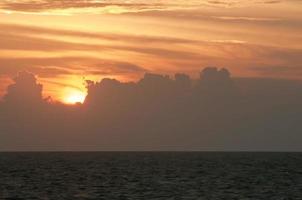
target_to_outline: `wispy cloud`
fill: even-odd
[[[4,0],[0,5],[3,10],[21,12],[42,12],[50,14],[64,14],[87,13],[118,13],[116,14],[131,12],[139,12],[153,10],[160,10],[167,9],[173,6],[177,6],[177,4],[164,3],[160,1],[138,1],[140,0],[132,1],[119,1],[111,0],[111,1],[79,0],[74,1],[66,0],[55,1],[51,0],[42,0],[34,1],[28,0],[10,1]],[[64,10],[64,12],[61,11]]]
[[[27,53],[32,52],[42,52],[47,53],[46,57],[37,56],[22,57],[18,54],[0,58],[0,74],[12,74],[21,69],[28,69],[42,76],[54,76],[62,74],[93,74],[97,75],[112,74],[142,73],[148,70],[152,70],[163,63],[168,63],[171,71],[180,68],[186,67],[191,70],[190,66],[199,70],[201,64],[207,65],[213,63],[230,66],[230,64],[243,68],[252,65],[257,66],[260,64],[269,66],[272,65],[282,65],[295,67],[297,64],[302,62],[301,57],[302,51],[298,49],[284,48],[253,44],[240,40],[216,39],[218,40],[203,40],[187,39],[172,37],[166,37],[139,35],[119,34],[99,32],[95,33],[71,30],[55,29],[30,26],[24,26],[8,24],[0,24],[0,31],[1,51],[23,51]],[[114,54],[115,57],[119,57],[118,61],[114,59],[106,58],[106,54]],[[124,57],[125,53],[135,54],[136,56],[132,58]],[[147,61],[151,59],[159,61],[157,63],[152,64]],[[98,41],[92,43],[82,39],[93,39]],[[73,40],[66,40],[67,36],[73,38]],[[162,70],[169,71],[168,68]]]
[[[61,75],[68,75],[72,74],[77,75],[84,75],[88,74],[99,75],[115,75],[137,73],[142,73],[147,72],[147,70],[135,64],[124,62],[120,62],[109,60],[95,58],[89,57],[63,57],[41,58],[0,58],[0,75],[6,75],[11,76],[15,74],[19,71],[27,70],[32,72],[42,77],[53,77]]]
[[[17,0],[13,1],[9,0],[3,0],[0,4],[0,8],[5,11],[26,12],[34,13],[37,12],[41,12],[51,14],[65,14],[88,13],[114,13],[118,14],[122,13],[141,12],[156,10],[163,10],[188,9],[195,9],[198,7],[203,7],[207,6],[216,7],[230,7],[247,6],[255,4],[274,4],[282,2],[281,0],[263,0],[253,1],[231,0],[176,0],[172,1],[152,0],[147,1],[143,0],[133,0],[129,1],[117,0],[76,0],[72,1],[68,0]]]
[[[136,42],[161,43],[177,43],[181,44],[194,43],[199,41],[189,39],[177,38],[172,36],[168,37],[150,36],[146,35],[130,34],[119,34],[111,32],[88,32],[77,30],[59,29],[42,27],[34,26],[28,26],[17,24],[0,24],[0,33],[12,34],[33,35],[45,34],[50,35],[61,35],[75,37],[79,37],[86,38],[103,40],[120,41]]]

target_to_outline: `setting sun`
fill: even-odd
[[[66,93],[64,97],[64,99],[63,99],[66,104],[70,104],[83,103],[85,99],[86,95],[84,92],[77,90],[73,90],[66,92]]]

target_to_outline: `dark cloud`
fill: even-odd
[[[13,79],[14,83],[8,86],[7,91],[7,92],[4,97],[5,104],[6,103],[12,104],[15,106],[36,106],[42,102],[42,85],[37,83],[36,77],[32,74],[28,72],[24,71],[20,72],[19,72],[18,76]]]
[[[192,80],[186,74],[176,74],[174,78],[164,75],[148,73],[138,82],[123,83],[114,79],[104,79],[99,82],[87,81],[88,94],[83,105],[68,106],[42,100],[42,87],[31,73],[25,72],[20,73],[8,89],[3,103],[0,104],[0,150],[7,150],[168,150],[238,150],[301,151],[301,134],[302,127],[298,120],[302,115],[301,103],[302,97],[302,82],[288,80],[232,78],[230,72],[226,69],[219,69],[215,67],[209,67],[202,70],[198,80]]]
[[[226,96],[235,94],[236,90],[233,83],[228,70],[223,68],[219,70],[215,67],[208,67],[203,70],[200,75],[200,79],[201,83],[199,87],[200,90],[204,93],[211,97],[220,98],[220,96],[226,98]]]

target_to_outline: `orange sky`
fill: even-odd
[[[21,70],[28,70],[37,75],[39,80],[44,86],[44,95],[59,100],[65,100],[70,93],[85,93],[84,79],[100,80],[105,77],[117,78],[124,81],[135,80],[143,75],[147,71],[159,73],[172,74],[176,72],[184,72],[196,77],[199,71],[206,66],[215,66],[228,68],[234,76],[251,77],[271,77],[291,79],[300,79],[302,72],[302,2],[295,0],[257,0],[253,1],[243,0],[222,0],[218,1],[188,0],[165,1],[161,0],[136,0],[128,1],[114,0],[66,1],[38,0],[34,1],[24,0],[1,0],[0,8],[0,96],[4,92],[10,78],[17,74]]]

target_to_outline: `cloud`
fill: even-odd
[[[25,26],[9,24],[0,24],[1,45],[0,50],[5,51],[32,51],[36,53],[38,51],[47,52],[49,56],[52,54],[60,54],[67,53],[91,55],[91,57],[95,57],[97,52],[102,57],[107,57],[107,54],[122,55],[118,57],[125,57],[125,53],[133,53],[139,56],[152,56],[172,63],[178,60],[189,60],[200,64],[201,60],[209,64],[221,60],[218,64],[235,63],[238,59],[242,60],[249,59],[249,62],[259,62],[266,62],[262,64],[270,65],[273,62],[279,61],[274,65],[284,65],[293,66],[301,61],[301,50],[298,48],[290,48],[290,46],[272,46],[265,44],[254,44],[247,41],[237,39],[209,40],[185,39],[181,38],[164,36],[161,37],[157,36],[122,34],[104,33],[96,33],[80,31],[56,29],[31,26]],[[123,61],[139,65],[145,60],[135,59],[130,61]],[[93,39],[100,40],[93,43],[87,42],[83,39]],[[74,42],[70,42],[70,40],[66,40],[66,36],[70,37]],[[147,44],[142,48],[141,43]],[[57,39],[61,37],[65,37],[65,39]],[[16,59],[17,56],[10,56]],[[239,54],[237,52],[244,52]]]
[[[280,18],[272,18],[256,17],[252,17],[236,16],[212,16],[213,19],[216,19],[230,21],[240,21],[247,22],[249,21],[256,22],[254,21],[258,22],[256,21],[265,22],[269,22],[282,21],[282,19]]]
[[[279,0],[270,0],[268,1],[264,1],[265,4],[273,4],[280,3],[283,1]]]
[[[142,12],[168,10],[180,10],[186,8],[195,9],[196,7],[217,6],[234,6],[240,4],[236,1],[200,1],[192,0],[186,1],[180,0],[176,0],[172,2],[166,2],[155,0],[144,1],[140,0],[127,1],[127,2],[120,0],[99,1],[89,0],[79,0],[75,1],[63,0],[59,1],[45,0],[32,1],[28,0],[20,0],[14,1],[4,0],[0,5],[1,9],[8,11],[26,12],[33,13],[40,12],[50,14],[67,14],[90,13],[103,13],[118,14],[125,13]]]
[[[105,78],[99,82],[87,81],[88,94],[83,105],[70,106],[44,101],[41,96],[42,88],[33,74],[21,71],[8,88],[4,103],[0,103],[0,139],[0,150],[129,150],[244,150],[296,150],[301,150],[301,123],[297,121],[302,115],[301,105],[302,95],[302,82],[298,81],[262,79],[234,79],[227,69],[212,67],[202,69],[199,80],[192,80],[186,74],[176,74],[174,78],[164,75],[148,73],[138,82],[123,83],[117,80]]]
[[[83,0],[71,1],[67,0],[55,1],[50,0],[30,1],[10,1],[4,0],[0,5],[3,10],[15,11],[24,12],[45,12],[51,14],[51,13],[58,14],[65,14],[60,12],[60,11],[64,10],[66,15],[66,12],[70,14],[77,13],[83,13],[87,12],[92,13],[114,13],[135,12],[139,12],[147,10],[156,10],[165,9],[169,6],[176,5],[174,4],[170,4],[162,3],[155,1],[146,2],[144,1],[138,1],[140,0],[130,2],[111,0],[113,1],[103,1]],[[88,11],[85,10],[88,9]]]
[[[9,33],[14,34],[18,33],[26,36],[31,35],[35,35],[44,34],[56,36],[65,36],[78,37],[94,39],[114,41],[119,41],[138,42],[159,43],[163,43],[167,44],[176,43],[183,44],[190,43],[194,43],[198,41],[194,40],[186,39],[181,38],[152,36],[143,35],[123,34],[119,34],[108,32],[110,33],[102,32],[90,32],[80,31],[74,30],[49,28],[36,26],[28,26],[17,24],[0,24],[0,32],[5,33]]]
[[[0,33],[1,39],[1,50],[25,50],[50,52],[53,51],[79,51],[102,52],[118,51],[127,52],[132,52],[141,54],[152,55],[160,57],[169,58],[177,58],[181,57],[186,58],[190,58],[197,57],[198,53],[191,52],[182,50],[173,50],[165,48],[160,48],[156,46],[141,47],[138,43],[142,41],[142,37],[136,37],[138,39],[135,43],[126,45],[112,44],[113,45],[95,44],[75,42],[69,42],[56,39],[52,39],[39,37],[34,35],[30,35],[8,32],[9,31]],[[167,39],[163,38],[162,42],[173,41],[173,39]],[[145,41],[149,40],[149,43],[153,41],[151,37],[146,37]],[[159,42],[161,40],[158,38],[153,39]],[[125,40],[127,43],[127,35]],[[135,41],[135,37],[131,38]],[[177,42],[177,39],[174,40]]]
[[[15,2],[9,1],[4,1],[1,5],[2,9],[11,10],[21,11],[38,12],[50,10],[62,9],[77,8],[102,8],[111,6],[126,7],[135,7],[139,9],[141,8],[141,9],[146,7],[151,4],[135,3],[128,3],[118,2],[114,3],[114,1],[110,2],[111,1],[107,2],[85,1],[67,1],[69,0],[55,1],[48,0],[46,1],[13,1]],[[153,7],[155,6],[154,4]]]
[[[72,72],[68,70],[63,68],[53,67],[46,67],[28,66],[31,64],[28,64],[18,65],[17,62],[13,64],[9,64],[7,65],[6,66],[7,62],[3,62],[3,66],[0,67],[0,76],[6,75],[4,76],[10,76],[14,74],[16,74],[16,72],[24,70],[30,71],[39,76],[40,77],[55,77],[61,75],[65,75],[72,74]]]
[[[94,70],[86,70],[87,75],[88,74],[105,75],[111,75],[124,74],[135,73],[135,74],[139,73],[143,73],[149,71],[137,65],[125,62],[102,62],[104,63],[96,64],[96,65]],[[106,66],[108,67],[103,67]]]
[[[127,1],[127,2],[120,0],[98,1],[90,0],[79,0],[75,1],[63,0],[59,1],[47,0],[40,0],[36,1],[26,0],[16,0],[18,1],[3,0],[0,4],[0,8],[7,11],[30,12],[42,12],[50,14],[64,14],[62,10],[69,14],[82,13],[88,12],[91,13],[111,13],[115,14],[135,12],[140,12],[156,10],[178,10],[186,8],[190,8],[193,9],[197,7],[230,7],[247,6],[257,4],[273,4],[283,2],[281,1],[266,1],[262,0],[250,2],[244,2],[236,0],[217,0],[201,1],[191,0],[187,1],[181,0],[176,0],[172,2],[165,2],[157,0],[151,0],[147,1],[139,0]]]
[[[37,83],[36,77],[31,73],[24,71],[20,72],[19,72],[18,76],[13,79],[14,83],[8,86],[6,95],[4,97],[4,101],[11,104],[11,103],[15,106],[27,106],[27,107],[31,105],[38,106],[42,101],[42,85]]]
[[[118,62],[110,60],[101,59],[90,57],[60,57],[40,58],[27,58],[0,58],[0,76],[11,76],[15,74],[19,71],[24,70],[30,71],[36,74],[40,77],[53,77],[63,75],[80,74],[87,75],[91,74],[108,75],[117,75],[121,74],[142,73],[148,71],[145,69],[137,65],[131,63],[123,62]]]

